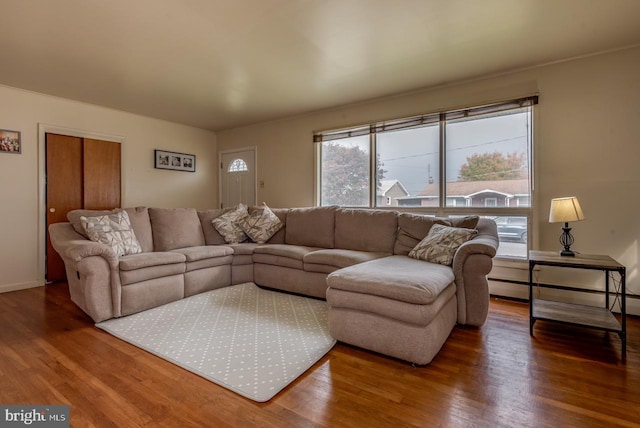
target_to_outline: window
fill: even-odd
[[[439,191],[439,126],[435,124],[417,128],[382,132],[375,134],[378,169],[377,186],[376,192],[379,197],[387,196],[393,198],[393,206],[424,206],[437,207]],[[424,190],[434,197],[423,201],[406,199],[411,196],[420,195]]]
[[[442,216],[450,216],[475,214],[491,218],[504,223],[499,232],[501,243],[498,256],[526,257],[531,212],[532,114],[532,108],[539,100],[534,96],[497,104],[399,119],[340,130],[316,133],[313,141],[319,145],[318,168],[318,204],[363,207],[419,208],[427,214]]]
[[[370,163],[369,136],[356,136],[328,142],[322,144],[321,177],[322,188],[321,201],[322,206],[331,205],[351,206],[358,207],[369,206],[370,184]]]
[[[233,160],[229,165],[228,168],[228,172],[238,172],[247,171],[248,167],[246,163],[243,159],[238,159]]]

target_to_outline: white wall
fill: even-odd
[[[275,207],[309,206],[314,204],[314,150],[311,137],[314,131],[368,123],[373,121],[467,106],[540,93],[535,126],[535,184],[534,197],[537,209],[534,214],[533,247],[544,250],[559,250],[560,225],[547,223],[550,198],[571,195],[578,196],[587,220],[572,225],[576,241],[574,248],[583,253],[609,254],[627,267],[627,278],[630,291],[640,295],[639,257],[640,235],[640,148],[639,144],[640,134],[640,48],[634,48],[454,85],[411,93],[325,111],[224,131],[217,133],[218,149],[224,150],[251,145],[258,146],[258,179],[265,182],[264,189],[258,189],[258,201],[264,201]],[[602,276],[545,272],[539,278],[541,282],[586,283],[594,288],[602,285]],[[527,280],[526,264],[518,263],[494,269],[494,276]],[[503,284],[497,284],[503,294],[517,295],[526,291],[526,287],[514,286],[504,292]],[[639,314],[638,300],[629,299],[629,304]],[[569,300],[582,299],[572,295]]]
[[[7,87],[0,86],[0,128],[22,131],[22,151],[20,155],[0,153],[0,292],[41,285],[43,281],[44,231],[44,197],[40,194],[43,187],[44,143],[40,141],[39,128],[52,127],[74,130],[80,133],[95,133],[122,138],[122,206],[192,207],[206,209],[217,205],[217,160],[216,137],[213,132],[68,100]],[[153,152],[154,148],[196,154],[196,173],[159,170],[153,168]]]

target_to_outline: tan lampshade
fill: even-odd
[[[564,197],[562,198],[556,198],[551,200],[551,204],[549,218],[549,223],[566,222],[572,222],[579,221],[585,218],[577,198],[575,197]]]

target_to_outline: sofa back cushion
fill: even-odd
[[[192,208],[149,208],[149,215],[150,217],[155,251],[166,251],[181,248],[206,245],[203,230],[196,210]]]
[[[335,216],[335,248],[360,251],[393,253],[398,225],[396,212],[392,211],[357,209],[337,209]]]
[[[133,230],[143,252],[152,252],[154,249],[151,227],[148,210],[146,207],[124,208],[127,213]],[[78,209],[70,211],[67,215],[67,218],[72,225],[75,231],[79,233],[86,238],[89,239],[86,232],[81,224],[80,217],[93,217],[111,214],[121,210],[120,208],[112,210],[96,210]]]
[[[224,237],[216,230],[212,222],[212,221],[233,208],[226,208],[224,209],[212,209],[204,211],[198,211],[198,215],[204,235],[206,245],[221,245],[226,244]]]
[[[337,208],[336,206],[322,207],[296,208],[289,210],[286,219],[286,223],[285,238],[286,244],[326,248],[334,248],[335,212]]]
[[[473,216],[444,218],[408,213],[398,213],[398,232],[394,247],[394,254],[399,255],[408,255],[411,250],[426,237],[432,226],[436,224],[461,228],[474,229],[477,225],[479,220],[479,216]]]
[[[89,239],[88,235],[82,225],[80,218],[83,217],[94,217],[112,214],[117,211],[117,209],[111,210],[95,210],[81,209],[78,209],[67,212],[67,218],[76,232]],[[136,232],[134,229],[134,233]]]
[[[269,208],[278,218],[283,225],[271,238],[266,241],[266,243],[273,244],[285,244],[286,228],[286,221],[289,210],[288,208]],[[247,209],[251,215],[255,210],[264,208],[261,206],[251,206]]]
[[[415,214],[407,213],[398,213],[398,232],[394,247],[394,254],[399,255],[408,255],[411,250],[426,236],[431,228],[435,224],[439,224],[451,227],[451,223],[446,219]]]
[[[124,209],[128,214],[131,226],[139,243],[142,248],[142,252],[153,252],[154,248],[152,232],[148,209],[147,207],[134,207]]]

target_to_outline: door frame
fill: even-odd
[[[257,166],[258,162],[257,153],[257,146],[252,146],[248,147],[238,148],[233,149],[223,150],[218,152],[218,165],[221,165],[218,169],[218,208],[222,202],[222,159],[223,155],[233,153],[239,152],[252,151],[254,156],[254,166],[255,170],[254,179],[254,190],[255,188],[253,205],[257,205],[258,195],[258,181]]]
[[[52,133],[83,138],[88,138],[120,143],[124,148],[125,137],[116,135],[66,127],[43,123],[38,123],[38,212],[38,225],[37,229],[38,239],[38,281],[40,285],[45,285],[46,257],[46,180],[46,133]],[[126,156],[121,156],[121,201],[125,201],[126,190],[125,169],[126,161]]]

